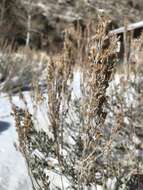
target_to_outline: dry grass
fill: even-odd
[[[53,187],[56,189],[66,189],[64,181],[65,177],[68,180],[70,189],[84,189],[85,186],[90,187],[92,185],[102,184],[103,189],[110,189],[107,185],[108,178],[116,178],[115,189],[128,189],[128,183],[131,177],[136,172],[141,173],[142,159],[140,158],[137,160],[130,147],[135,146],[132,137],[142,120],[140,112],[141,108],[138,103],[136,108],[126,102],[126,98],[130,95],[128,91],[132,84],[138,98],[141,104],[142,100],[141,91],[139,87],[140,80],[134,81],[131,85],[126,77],[107,94],[107,90],[111,80],[117,59],[116,55],[117,39],[115,36],[108,36],[107,26],[109,22],[105,19],[101,19],[97,26],[94,39],[90,38],[93,30],[88,26],[84,34],[80,34],[80,28],[75,32],[67,30],[65,34],[65,38],[64,49],[60,55],[51,57],[46,61],[46,88],[42,89],[34,80],[33,85],[35,90],[33,103],[38,109],[38,105],[43,104],[47,107],[47,115],[49,122],[47,122],[47,131],[52,131],[52,138],[48,133],[43,130],[37,130],[35,125],[34,118],[30,113],[28,109],[28,103],[24,96],[21,96],[25,106],[24,110],[16,108],[11,101],[19,137],[21,150],[26,158],[33,184],[33,188],[38,189],[52,189],[49,175],[49,171],[59,174],[61,181],[62,187]],[[81,98],[72,98],[72,84],[76,67],[80,68],[80,80]],[[136,65],[135,73],[141,80],[140,66]],[[41,157],[34,154],[35,150],[39,150]],[[50,158],[56,160],[56,164],[49,161]],[[128,125],[124,120],[128,116]],[[125,97],[123,92],[127,92],[127,97]],[[128,162],[129,157],[131,162]]]

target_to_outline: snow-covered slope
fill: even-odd
[[[31,185],[26,166],[24,159],[22,155],[16,148],[14,145],[17,141],[17,136],[16,131],[14,126],[14,122],[10,114],[11,114],[11,110],[8,98],[3,95],[1,95],[0,100],[0,190],[32,190]]]

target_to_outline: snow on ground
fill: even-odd
[[[14,145],[17,141],[17,136],[16,131],[14,125],[14,121],[11,116],[11,109],[8,97],[1,95],[0,98],[0,190],[32,190],[31,185],[26,166],[24,159],[21,153],[17,150],[16,149]]]
[[[0,97],[0,190],[32,190],[32,188],[30,180],[26,166],[26,164],[22,155],[16,148],[16,147],[13,145],[18,143],[18,138],[16,130],[14,121],[11,115],[11,106],[8,98],[6,95],[2,94]],[[55,190],[57,186],[62,188],[63,186],[63,180],[64,182],[64,188],[69,186],[69,182],[64,176],[62,177],[54,172],[50,171],[48,171],[49,178],[51,182],[50,187],[51,190]],[[45,122],[44,124],[45,117],[42,118],[43,113],[42,108],[42,104],[40,109],[40,106],[39,109],[36,114],[37,114],[38,121],[40,118],[40,127],[45,128],[43,127],[47,124]],[[27,92],[23,94],[25,95],[27,102],[28,100],[28,106],[31,112],[33,112],[32,103],[31,104],[32,101],[28,92]],[[13,101],[17,106],[22,107],[24,106],[22,102],[19,98],[18,96],[13,96]],[[75,90],[77,93],[76,89]],[[97,188],[100,189],[102,188]]]
[[[14,144],[18,142],[17,131],[16,133],[15,124],[13,118],[11,115],[11,106],[9,100],[9,99],[6,95],[2,94],[0,96],[0,190],[32,190],[30,179],[26,166],[26,164],[22,155],[16,148]],[[56,185],[61,187],[62,189],[62,180],[64,180],[64,187],[67,187],[69,185],[69,181],[63,176],[61,180],[61,175],[56,174],[51,171],[48,172],[50,178],[51,184],[51,190],[55,190],[56,189]],[[40,121],[40,127],[44,129],[47,124],[48,120],[47,115],[44,115],[46,110],[45,105],[39,105],[37,108],[35,115],[37,119],[37,122]],[[80,87],[80,72],[78,71],[74,73],[74,78],[72,86],[73,89],[72,96],[76,98],[80,98],[81,94]],[[24,92],[24,97],[26,98],[28,105],[29,110],[32,114],[34,111],[32,103],[32,100],[29,92]],[[16,95],[12,97],[12,99],[13,103],[19,107],[24,107],[24,106],[23,102],[19,99],[18,95]],[[101,186],[96,189],[101,189]],[[94,189],[96,188],[91,188]]]
[[[11,115],[11,108],[8,97],[6,95],[2,94],[0,96],[0,190],[32,190],[30,179],[26,166],[26,164],[22,155],[15,147],[14,144],[18,142],[14,121]],[[45,115],[47,108],[44,104],[38,107],[38,108],[35,116],[40,123],[40,127],[45,128],[46,130],[48,121],[47,114]],[[80,82],[81,74],[79,70],[77,70],[74,74],[74,78],[72,86],[73,90],[72,94],[73,98],[80,98],[81,96]],[[61,176],[57,175],[56,175],[51,172],[50,174],[50,178],[53,186],[57,185],[57,183],[61,183]],[[32,104],[32,100],[29,92],[25,92],[24,95],[28,103],[28,106],[31,113],[34,112]],[[114,82],[113,81],[110,83],[110,87],[107,92],[114,90],[115,86],[120,83],[120,77],[116,76]],[[13,96],[13,102],[18,106],[22,107],[24,106],[22,102],[19,98],[18,96]],[[97,188],[98,190],[103,189],[101,188],[103,187],[99,186]],[[55,188],[51,186],[51,190],[55,190]],[[68,183],[66,179],[63,180],[68,184]],[[94,187],[90,189],[96,189],[94,185]],[[113,187],[108,188],[113,190]],[[132,103],[132,97],[130,97],[131,101]],[[114,184],[108,184],[110,186]],[[129,93],[127,94],[133,94],[131,93],[127,92]],[[126,102],[130,102],[129,100]]]

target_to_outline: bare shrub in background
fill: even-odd
[[[45,70],[46,64],[45,65],[46,58],[42,55],[40,55],[37,51],[37,56],[35,56],[35,52],[34,51],[27,48],[24,48],[16,52],[12,51],[13,46],[4,47],[3,45],[0,57],[0,83],[1,81],[0,87],[1,91],[6,92],[12,93],[16,93],[23,90],[30,90],[32,87],[32,82],[34,79],[35,74],[36,76],[37,81],[41,82],[42,84],[40,85],[44,85],[44,81],[43,74]]]
[[[28,105],[28,101],[23,94],[21,98],[25,105],[24,109],[16,107],[11,100],[20,142],[20,147],[26,159],[34,189],[83,189],[92,187],[96,189],[98,183],[105,189],[112,189],[108,181],[114,181],[114,189],[129,189],[130,180],[133,174],[141,174],[142,158],[138,159],[132,152],[135,145],[133,140],[135,132],[139,127],[142,120],[141,112],[137,113],[136,110],[142,110],[139,103],[142,101],[141,94],[142,90],[137,87],[142,76],[134,69],[137,76],[136,80],[131,82],[126,78],[120,81],[121,85],[114,84],[114,80],[110,81],[116,61],[116,56],[117,38],[114,36],[108,36],[107,26],[109,21],[102,19],[98,24],[94,39],[90,37],[89,27],[84,34],[80,35],[80,31],[73,32],[73,30],[65,32],[65,41],[63,53],[56,57],[54,56],[47,60],[46,83],[46,88],[41,88],[38,83],[34,82],[33,86],[35,90],[34,95],[33,103],[38,110],[39,105],[43,105],[47,108],[45,110],[48,120],[44,129],[40,128],[41,123],[37,126],[35,120],[39,119],[35,117],[35,113],[31,115]],[[80,97],[76,97],[72,89],[75,75],[78,71],[79,67],[79,76],[81,93]],[[134,107],[130,102],[126,101],[131,92],[131,86],[133,86],[134,92],[138,97]],[[107,90],[110,82],[109,93]],[[56,176],[54,182],[52,176]],[[134,117],[137,119],[135,123]]]

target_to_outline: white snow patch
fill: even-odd
[[[81,96],[81,92],[80,83],[81,73],[79,69],[74,72],[72,87],[73,89],[72,95],[72,98],[80,98]]]

